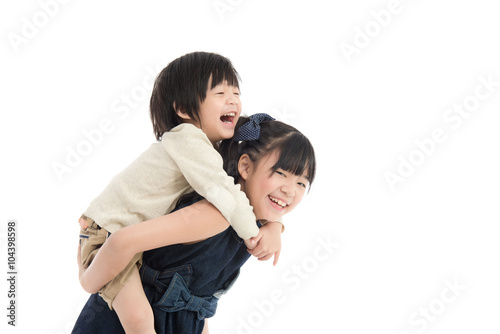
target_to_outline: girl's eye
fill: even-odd
[[[277,171],[276,172],[276,173],[284,177],[286,177],[286,176],[283,172]]]
[[[239,96],[241,94],[238,92],[233,93],[234,95]]]
[[[307,188],[307,185],[301,182],[299,182],[298,185],[304,188]]]

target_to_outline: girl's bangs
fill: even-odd
[[[316,167],[314,150],[308,139],[300,133],[297,132],[292,134],[280,143],[280,145],[276,148],[280,150],[280,154],[278,160],[274,166],[272,167],[273,171],[280,169],[287,171],[298,176],[304,175],[308,180],[311,185],[315,176],[315,171]]]

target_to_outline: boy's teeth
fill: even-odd
[[[220,118],[223,123],[232,124],[234,119],[231,117],[235,117],[236,113],[234,112],[229,112],[231,113],[227,113],[221,116],[221,118]],[[226,118],[229,117],[229,120],[223,119]]]

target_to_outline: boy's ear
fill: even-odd
[[[176,108],[176,105],[174,101],[173,106],[173,107],[178,117],[179,117],[184,120],[191,120],[191,118],[185,111],[185,109],[181,108]]]
[[[253,167],[253,162],[248,155],[249,154],[243,154],[240,158],[238,162],[238,171],[242,179],[246,180],[247,179],[250,172]]]

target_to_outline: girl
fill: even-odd
[[[94,292],[124,266],[137,252],[146,251],[140,273],[146,295],[154,310],[155,328],[158,333],[201,333],[205,324],[204,319],[214,315],[218,299],[236,280],[240,268],[252,254],[258,257],[265,253],[267,245],[262,244],[249,251],[216,209],[204,199],[170,214],[125,228],[113,234],[103,246],[95,260],[93,267],[83,273],[82,285],[90,292]],[[229,139],[221,143],[220,150],[227,173],[235,178],[249,199],[257,218],[267,217],[273,222],[259,221],[258,225],[263,229],[273,230],[278,237],[282,226],[277,222],[282,216],[295,208],[314,179],[315,173],[315,160],[314,151],[308,139],[296,129],[279,121],[265,121],[259,124],[259,118],[239,119],[235,140]],[[78,318],[73,333],[124,333],[117,318],[99,299],[92,295]],[[92,270],[107,272],[107,277],[94,278]],[[190,203],[199,199],[191,199]]]
[[[109,235],[124,227],[164,215],[172,210],[179,197],[194,190],[203,196],[219,210],[234,228],[241,238],[263,237],[255,225],[255,216],[245,195],[222,168],[223,160],[215,148],[220,140],[233,137],[235,126],[241,111],[241,103],[239,97],[238,74],[228,59],[213,53],[195,52],[183,56],[171,62],[156,78],[150,104],[151,119],[157,140],[130,165],[115,177],[98,197],[93,200],[80,219],[80,238],[83,266],[88,267]],[[137,252],[120,274],[100,289],[99,294],[107,303],[110,309],[114,307],[127,333],[154,334],[152,310],[144,295],[138,271],[142,253]]]

